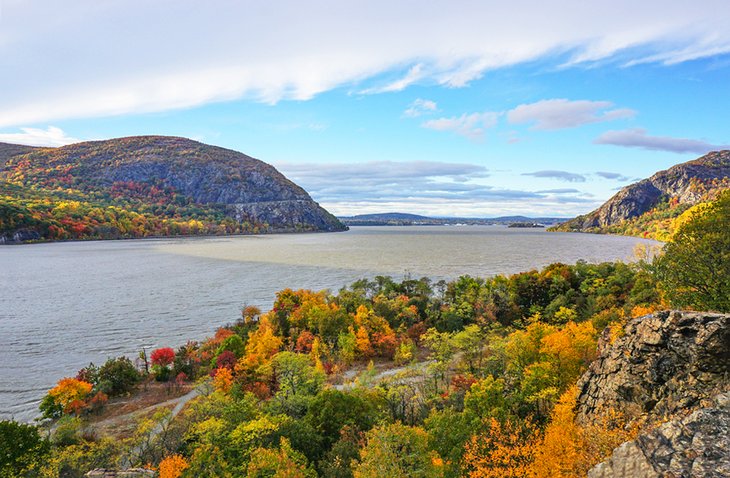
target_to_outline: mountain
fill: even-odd
[[[142,136],[79,143],[57,148],[33,148],[4,144],[0,145],[0,234],[7,241],[134,237],[200,234],[318,231],[342,231],[346,227],[310,198],[307,192],[286,178],[272,166],[238,152],[178,137]]]
[[[625,187],[595,211],[560,224],[553,230],[625,234],[666,239],[667,234],[671,233],[671,224],[673,219],[694,205],[713,199],[719,191],[730,188],[730,150],[709,153],[695,160],[673,166],[667,170],[661,171],[648,178]]]

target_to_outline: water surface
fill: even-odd
[[[56,243],[0,247],[0,418],[33,419],[39,399],[61,377],[71,375],[91,361],[100,364],[107,358],[124,354],[134,358],[142,347],[177,346],[190,339],[202,340],[217,327],[236,320],[244,303],[267,309],[272,304],[275,292],[285,287],[335,290],[360,278],[384,275],[453,279],[464,274],[479,276],[520,272],[556,262],[631,260],[636,244],[654,244],[637,238],[547,232],[541,229],[511,229],[499,226],[427,226],[423,227],[355,227],[344,233]]]

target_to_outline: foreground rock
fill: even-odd
[[[599,356],[579,381],[578,418],[582,421],[590,421],[610,410],[619,410],[630,418],[645,421],[663,420],[679,412],[704,405],[717,394],[728,390],[728,377],[730,373],[730,330],[728,315],[704,313],[663,312],[631,320],[624,328],[624,334],[612,343],[609,331],[605,331],[599,342]]]
[[[728,315],[707,313],[663,312],[631,320],[624,328],[624,335],[611,342],[610,330],[605,330],[599,343],[599,356],[579,381],[578,420],[584,423],[600,423],[600,417],[612,410],[624,413],[629,421],[641,426],[642,431],[635,440],[626,443],[615,449],[611,458],[589,471],[589,478],[696,477],[730,477],[730,331]]]
[[[730,394],[726,393],[716,397],[712,406],[700,409],[683,418],[665,423],[653,431],[640,435],[636,440],[625,443],[616,449],[610,459],[594,467],[588,474],[588,478],[607,478],[630,477],[634,478],[683,477],[702,477],[711,478],[730,477]]]

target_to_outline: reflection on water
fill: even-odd
[[[549,233],[541,229],[511,229],[496,226],[440,227],[355,227],[346,233],[64,243],[0,247],[0,418],[33,419],[39,398],[62,376],[71,374],[91,361],[98,364],[109,357],[125,354],[135,357],[139,350],[163,345],[179,345],[189,339],[202,339],[217,327],[235,320],[243,303],[269,308],[275,292],[285,287],[335,290],[360,278],[384,275],[452,279],[464,274],[480,276],[523,271],[556,262],[573,263],[581,259],[591,262],[632,258],[635,244],[652,242],[626,237]]]

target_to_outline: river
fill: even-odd
[[[631,260],[636,245],[656,242],[626,237],[546,232],[542,229],[519,229],[500,226],[416,226],[412,227],[354,227],[342,233],[51,243],[0,247],[0,417],[27,421],[37,416],[38,401],[55,382],[93,361],[100,365],[106,358],[125,354],[134,358],[142,347],[177,346],[190,339],[199,340],[211,335],[216,327],[235,321],[243,304],[270,308],[276,291],[286,287],[336,290],[358,279],[383,275],[452,279],[465,274],[483,276],[524,271],[556,262]]]

